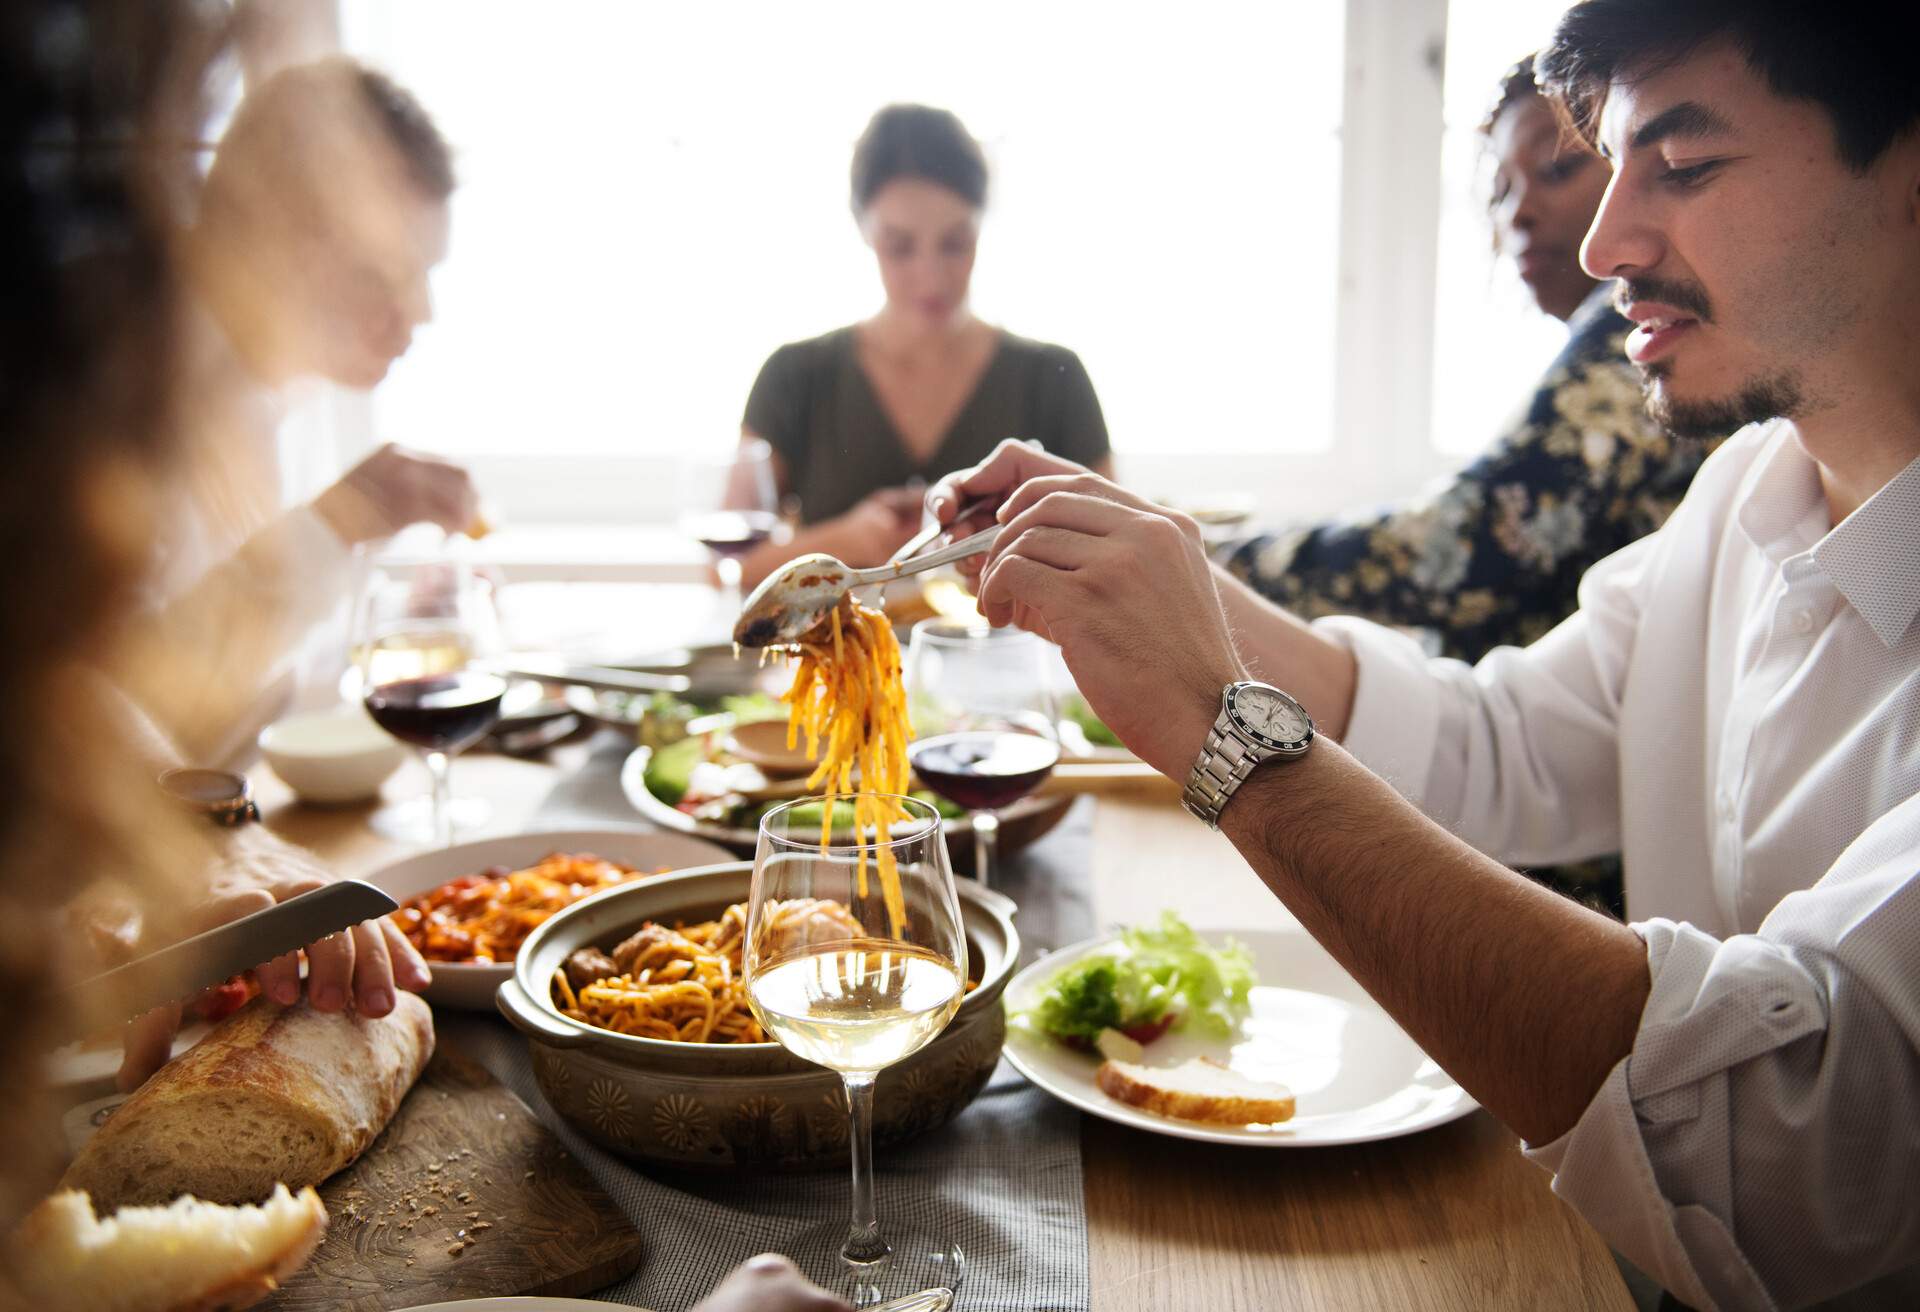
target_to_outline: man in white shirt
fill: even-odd
[[[1435,1058],[1522,1137],[1557,1187],[1621,1251],[1696,1308],[1802,1306],[1845,1293],[1849,1306],[1920,1306],[1920,1228],[1920,366],[1920,88],[1905,66],[1920,34],[1910,7],[1755,5],[1743,0],[1591,0],[1572,9],[1540,68],[1615,170],[1582,257],[1593,276],[1618,279],[1654,414],[1683,435],[1743,430],[1709,460],[1668,525],[1589,572],[1579,612],[1531,648],[1498,650],[1476,667],[1425,659],[1410,640],[1355,620],[1301,624],[1209,567],[1190,521],[1014,443],[934,491],[938,516],[971,494],[1005,494],[1004,530],[981,575],[984,613],[1055,638],[1090,704],[1137,753],[1188,788],[1278,896]],[[1624,851],[1630,928],[1557,897],[1496,864],[1554,862]],[[1269,743],[1230,725],[1222,693],[1251,669],[1292,691],[1328,737],[1290,755],[1286,699],[1236,692],[1271,709]]]
[[[290,383],[316,377],[358,390],[376,386],[432,314],[428,275],[446,254],[453,175],[449,147],[415,98],[387,78],[339,56],[278,72],[249,93],[221,141],[180,251],[195,303],[183,323],[191,374],[183,386],[191,441],[173,522],[163,532],[154,574],[155,618],[187,642],[210,632],[224,635],[201,679],[190,687],[133,684],[136,694],[198,764],[217,764],[249,753],[254,734],[289,696],[287,659],[306,634],[335,611],[350,588],[351,548],[424,520],[457,532],[477,522],[477,492],[464,468],[392,445],[381,448],[307,503],[283,511],[276,439]]]

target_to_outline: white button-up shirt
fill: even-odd
[[[1515,864],[1551,864],[1618,850],[1624,854],[1627,910],[1647,948],[1652,987],[1633,1046],[1569,1134],[1528,1154],[1555,1173],[1555,1186],[1622,1252],[1697,1308],[1800,1306],[1875,1281],[1872,1304],[1920,1308],[1920,621],[1920,459],[1834,528],[1813,465],[1787,423],[1746,429],[1708,461],[1665,528],[1593,567],[1581,586],[1581,610],[1528,649],[1499,649],[1476,666],[1426,659],[1409,639],[1357,620],[1324,620],[1318,627],[1352,646],[1360,676],[1346,746],[1430,814],[1485,851]]]

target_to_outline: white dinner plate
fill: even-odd
[[[1179,1120],[1126,1105],[1101,1092],[1094,1081],[1099,1059],[1017,1026],[1009,1027],[1005,1050],[1009,1061],[1032,1082],[1071,1105],[1114,1122],[1172,1136],[1208,1142],[1273,1147],[1331,1146],[1392,1138],[1444,1124],[1471,1112],[1478,1104],[1429,1058],[1304,930],[1234,933],[1253,957],[1259,982],[1251,989],[1249,1011],[1229,1037],[1216,1039],[1194,1033],[1170,1032],[1146,1047],[1146,1065],[1175,1065],[1193,1056],[1211,1056],[1250,1078],[1286,1085],[1296,1097],[1296,1116],[1278,1125],[1234,1127]],[[1009,983],[1004,997],[1010,1015],[1033,1006],[1055,973],[1078,959],[1117,943],[1115,935],[1064,948],[1030,965]],[[1202,936],[1218,947],[1230,936],[1210,932]]]
[[[64,1045],[48,1054],[43,1069],[46,1083],[75,1095],[95,1091],[103,1092],[112,1088],[123,1057],[121,1036],[117,1031],[110,1035],[96,1036]],[[206,1035],[212,1027],[207,1022],[195,1020],[184,1025],[173,1041],[170,1057],[177,1057]]]
[[[459,876],[481,872],[493,867],[525,869],[551,853],[590,853],[641,871],[673,870],[733,860],[731,852],[703,839],[675,832],[631,829],[531,832],[464,843],[407,858],[362,877],[402,902]],[[497,986],[512,975],[512,964],[466,964],[430,962],[434,980],[422,994],[431,1004],[458,1009],[492,1011]]]

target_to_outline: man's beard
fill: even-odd
[[[1726,436],[1752,423],[1795,416],[1805,402],[1798,374],[1788,371],[1747,382],[1735,395],[1702,401],[1674,402],[1667,387],[1656,386],[1670,377],[1671,366],[1663,361],[1640,367],[1648,414],[1668,435],[1681,439],[1706,440]],[[1660,301],[1696,318],[1703,326],[1714,323],[1711,301],[1700,284],[1652,278],[1624,279],[1615,287],[1615,307],[1623,313],[1633,302]]]
[[[1671,369],[1662,361],[1643,368],[1643,385],[1649,414],[1666,433],[1678,439],[1707,440],[1727,436],[1748,425],[1776,418],[1792,418],[1803,406],[1804,396],[1798,377],[1790,371],[1748,382],[1732,396],[1696,401],[1674,401],[1669,388],[1655,385],[1667,379]]]

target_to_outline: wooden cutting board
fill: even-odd
[[[378,1312],[461,1298],[524,1294],[569,1295],[591,1292],[633,1272],[641,1259],[643,1239],[581,1165],[516,1096],[476,1063],[443,1043],[386,1130],[355,1164],[319,1188],[331,1219],[325,1237],[310,1263],[260,1307],[282,1312],[331,1309]]]

